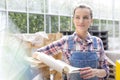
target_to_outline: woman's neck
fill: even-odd
[[[86,37],[88,32],[86,31],[76,31],[76,33],[80,38],[84,40]]]

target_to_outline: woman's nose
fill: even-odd
[[[79,21],[79,23],[83,23],[84,19],[83,21],[83,18],[80,18]]]

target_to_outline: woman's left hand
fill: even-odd
[[[96,76],[97,74],[97,69],[94,69],[90,67],[84,67],[86,68],[81,68],[80,70],[80,74],[81,78],[86,79],[88,79]]]

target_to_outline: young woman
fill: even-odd
[[[71,65],[76,67],[80,67],[81,68],[79,73],[70,74],[69,76],[69,80],[85,80],[83,79],[91,80],[95,80],[102,79],[104,80],[105,76],[106,78],[109,72],[109,69],[107,65],[107,62],[105,58],[106,56],[104,52],[103,44],[101,39],[97,37],[93,36],[89,34],[88,29],[93,21],[92,15],[92,11],[89,7],[84,5],[79,5],[81,6],[76,7],[74,11],[73,17],[73,21],[75,26],[75,32],[73,34],[66,37],[61,38],[61,39],[50,44],[46,46],[39,49],[38,48],[38,52],[44,52],[46,54],[51,55],[55,55],[60,49],[63,53],[63,58],[65,62]],[[39,58],[37,56],[41,54],[33,54],[34,59],[35,58]]]

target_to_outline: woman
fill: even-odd
[[[53,55],[57,54],[58,51],[61,50],[63,51],[63,58],[65,62],[71,65],[76,67],[80,67],[80,73],[76,73],[72,74],[69,75],[69,80],[83,80],[85,79],[92,80],[105,79],[103,78],[107,77],[109,70],[107,64],[107,60],[106,62],[104,51],[103,44],[100,38],[93,36],[90,35],[88,31],[88,29],[93,21],[92,16],[92,10],[88,7],[84,5],[79,5],[81,6],[76,7],[74,11],[73,17],[73,21],[75,26],[75,31],[72,35],[65,37],[64,37],[61,39],[52,43],[47,46],[43,47],[39,49],[38,48],[38,52],[44,52],[44,53],[49,55]],[[34,54],[33,57],[36,58],[37,58],[38,55],[41,55],[39,54]]]

